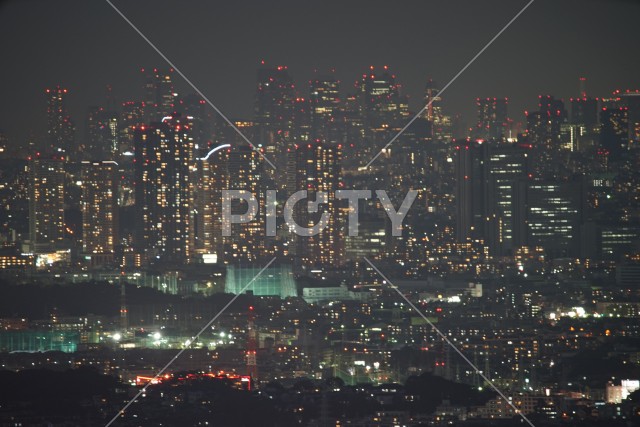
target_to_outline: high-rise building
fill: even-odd
[[[465,141],[456,145],[455,163],[456,167],[456,232],[457,240],[462,243],[472,240],[481,240],[488,246],[492,254],[500,255],[509,253],[513,248],[513,195],[516,188],[516,181],[527,179],[529,168],[529,150],[519,146],[499,145],[495,142]]]
[[[586,97],[574,98],[570,98],[571,108],[571,116],[569,124],[569,129],[571,133],[571,145],[572,149],[579,151],[584,151],[596,147],[599,140],[600,130],[598,116],[598,108],[599,100],[584,96]]]
[[[494,236],[496,240],[494,244],[496,252],[503,255],[509,253],[513,250],[513,227],[514,193],[517,189],[516,182],[523,179],[529,179],[530,161],[530,151],[527,147],[514,145],[490,146],[488,153],[488,163],[491,187],[490,192],[493,204],[492,208],[496,216]]]
[[[221,226],[222,198],[223,190],[228,189],[229,181],[228,166],[230,147],[227,143],[208,149],[201,149],[197,150],[200,154],[196,164],[196,181],[194,201],[195,205],[195,218],[194,225],[195,247],[196,251],[205,254],[215,254],[216,259],[221,259],[223,251],[223,239]]]
[[[514,193],[514,227],[513,231],[514,239],[514,247],[542,247],[553,258],[580,256],[580,235],[586,209],[586,196],[584,180],[579,177],[569,181],[558,182],[522,180],[517,183],[518,188]]]
[[[116,112],[108,111],[101,107],[93,106],[88,109],[86,121],[86,132],[85,141],[86,145],[85,150],[84,157],[90,159],[114,159],[119,149],[119,137],[118,116]]]
[[[360,113],[357,96],[354,94],[349,94],[345,96],[340,108],[336,113],[336,118],[338,133],[337,142],[343,144],[344,150],[344,164],[345,168],[357,167],[364,163],[366,164],[371,158],[370,150],[366,150],[367,144],[363,143],[366,134],[363,118]]]
[[[477,98],[476,102],[478,109],[478,121],[476,127],[476,133],[478,138],[485,139],[492,139],[501,141],[508,136],[508,98]]]
[[[62,246],[65,236],[65,219],[64,212],[65,190],[64,158],[43,158],[35,157],[30,159],[28,168],[29,186],[29,226],[31,247],[34,253],[44,253],[54,251]]]
[[[210,110],[207,107],[206,101],[196,94],[189,94],[178,99],[175,111],[180,112],[184,118],[188,120],[192,133],[195,147],[207,149],[213,142],[212,133],[212,129],[210,125],[213,121],[209,113]]]
[[[82,216],[83,230],[82,235],[83,253],[91,258],[92,264],[98,265],[112,261],[118,240],[118,164],[113,161],[83,161],[81,174],[82,190]]]
[[[160,121],[164,117],[169,116],[175,111],[175,98],[174,87],[172,81],[173,68],[165,69],[156,68],[148,69],[140,69],[144,76],[144,99],[146,119],[147,122],[156,121]]]
[[[231,236],[225,238],[225,259],[228,263],[246,266],[260,264],[270,259],[273,255],[273,248],[270,244],[272,239],[267,238],[265,232],[265,220],[266,216],[265,203],[265,190],[269,188],[269,178],[264,171],[264,161],[258,152],[246,145],[237,145],[228,153],[228,189],[248,191],[258,200],[258,212],[255,219],[249,222],[240,224],[233,224],[231,230]],[[231,200],[231,208],[233,214],[246,212],[247,208],[246,204],[237,200]]]
[[[486,167],[487,149],[488,145],[480,144],[470,141],[461,141],[455,146],[456,151],[454,159],[456,176],[456,237],[459,242],[464,242],[484,236],[484,226],[486,215],[489,211],[489,201],[483,191],[477,191],[486,189],[488,180],[488,172]]]
[[[313,113],[310,100],[302,97],[298,97],[294,100],[293,117],[293,121],[294,125],[292,129],[291,138],[290,138],[292,142],[297,144],[306,143],[312,140],[313,135],[312,116]]]
[[[75,126],[69,114],[66,103],[68,93],[68,89],[57,86],[54,88],[45,90],[47,101],[47,111],[48,127],[47,131],[48,139],[48,144],[47,151],[51,151],[65,155],[75,155],[77,150],[74,145],[75,139]]]
[[[406,114],[406,99],[400,95],[400,87],[396,82],[396,76],[390,73],[386,65],[381,73],[375,73],[375,69],[372,65],[369,72],[363,74],[361,79],[356,82],[356,93],[360,114],[364,121],[366,133],[382,133],[387,134],[390,129],[397,128],[400,124],[400,119]]]
[[[310,81],[309,86],[311,109],[312,138],[328,142],[336,142],[338,137],[336,129],[336,115],[340,106],[340,97],[339,93],[340,87],[340,82],[331,75],[326,77],[319,77]]]
[[[122,110],[119,123],[120,131],[119,139],[120,145],[118,152],[121,154],[128,152],[133,153],[134,149],[134,134],[136,128],[145,123],[145,103],[141,101],[127,101],[122,103]]]
[[[628,124],[629,128],[628,132],[629,140],[629,148],[637,147],[638,143],[640,143],[640,90],[630,90],[628,89],[620,93],[621,104],[628,109]]]
[[[567,122],[568,115],[565,108],[563,100],[557,99],[550,95],[540,96],[539,97],[538,111],[530,112],[526,112],[527,118],[527,135],[531,143],[538,147],[550,150],[557,150],[561,145],[561,125]]]
[[[308,199],[300,202],[295,206],[294,218],[301,227],[312,227],[319,222],[322,212],[329,212],[329,220],[327,226],[318,234],[314,236],[295,236],[293,253],[299,264],[306,267],[321,266],[336,266],[342,264],[344,260],[344,232],[341,228],[343,224],[341,220],[342,214],[334,195],[336,190],[340,188],[341,182],[341,146],[317,142],[297,145],[290,153],[288,169],[288,185],[290,194],[300,190],[307,190]],[[309,213],[306,204],[308,200],[315,200],[319,191],[327,194],[327,203],[321,206],[316,213]]]
[[[428,106],[425,112],[425,117],[430,125],[431,129],[431,139],[438,141],[450,141],[453,136],[453,130],[451,117],[444,114],[442,107],[442,99],[440,95],[440,90],[432,79],[429,79],[425,88],[425,96],[424,100],[426,105]]]
[[[618,158],[625,151],[629,148],[629,111],[627,107],[612,108],[606,107],[601,110],[600,115],[601,119],[600,146],[609,153],[612,158]]]
[[[135,135],[135,188],[136,210],[136,245],[140,251],[144,251],[152,258],[180,263],[188,261],[191,254],[192,244],[192,165],[193,141],[190,128],[184,119],[179,115],[174,115],[163,120],[139,127]]]
[[[263,66],[257,70],[256,90],[254,110],[255,131],[254,135],[255,139],[254,143],[261,145],[265,148],[265,155],[275,160],[275,166],[284,168],[286,160],[285,152],[287,147],[291,142],[291,133],[294,125],[293,121],[295,96],[295,86],[286,66],[280,65],[273,67]]]
[[[586,97],[584,98],[570,98],[571,106],[571,118],[570,122],[573,124],[582,125],[588,127],[593,127],[598,125],[598,99]]]

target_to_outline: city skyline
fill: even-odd
[[[6,87],[0,107],[0,425],[174,426],[455,427],[629,427],[640,423],[640,82],[635,29],[640,2],[587,0],[441,0],[392,3],[379,1],[242,3],[102,0],[94,2],[4,2],[0,8],[0,31],[9,65],[0,68],[0,79]]]

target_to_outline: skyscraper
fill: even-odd
[[[513,247],[513,195],[516,190],[516,181],[527,179],[529,167],[529,150],[522,147],[499,145],[495,142],[481,142],[465,141],[456,145],[456,231],[457,241],[482,240],[489,248],[492,254],[499,255],[507,254]]]
[[[302,143],[306,143],[312,140],[313,134],[312,118],[313,114],[311,103],[309,99],[300,97],[298,97],[294,100],[293,119],[294,127],[293,125],[290,141],[298,144]]]
[[[459,242],[465,242],[471,239],[476,239],[486,235],[483,231],[486,215],[490,210],[488,197],[484,194],[488,184],[488,174],[486,163],[488,145],[480,144],[470,141],[459,141],[455,147],[456,151],[454,159],[456,176],[456,237]]]
[[[508,98],[477,98],[478,116],[478,121],[476,127],[477,137],[483,139],[493,139],[501,141],[508,136],[507,132],[508,122]]]
[[[122,110],[119,123],[119,130],[120,134],[119,138],[120,146],[118,152],[121,154],[127,152],[133,153],[134,145],[134,134],[137,127],[145,123],[145,104],[141,101],[127,101],[122,103]]]
[[[620,94],[621,104],[628,109],[628,122],[629,130],[628,132],[630,148],[635,148],[640,142],[640,90],[627,90],[621,93]]]
[[[265,147],[266,155],[276,159],[276,166],[284,166],[282,152],[290,142],[291,132],[293,128],[293,114],[295,97],[295,86],[286,66],[280,65],[273,67],[263,66],[257,70],[256,89],[254,109],[254,118],[256,130],[255,135],[255,143]]]
[[[225,260],[231,264],[245,265],[260,264],[273,257],[273,250],[269,244],[270,240],[266,237],[264,229],[266,212],[265,207],[265,191],[269,186],[269,179],[264,170],[264,162],[259,153],[247,145],[237,145],[229,152],[228,169],[228,188],[232,190],[244,190],[255,196],[258,201],[258,212],[255,219],[246,223],[232,225],[231,236],[225,238]],[[246,204],[231,200],[232,213],[244,213],[247,209]]]
[[[406,98],[401,97],[400,93],[399,86],[396,82],[396,76],[390,73],[386,65],[381,73],[375,73],[375,69],[372,65],[369,72],[362,75],[362,78],[356,82],[356,95],[360,112],[365,124],[365,132],[369,131],[374,133],[387,133],[389,129],[398,127],[405,112]]]
[[[175,95],[172,80],[173,68],[165,69],[158,68],[148,69],[140,69],[144,76],[144,100],[145,108],[144,112],[146,115],[147,122],[154,121],[158,121],[174,112],[175,106]]]
[[[517,189],[516,184],[518,180],[530,179],[529,173],[530,167],[530,149],[524,146],[510,145],[504,145],[496,146],[490,143],[488,153],[488,165],[490,177],[490,187],[489,192],[492,204],[491,208],[496,219],[493,223],[494,228],[491,232],[494,247],[489,249],[500,255],[509,254],[513,249],[513,228],[514,194]]]
[[[64,158],[43,158],[35,157],[30,159],[28,175],[29,179],[29,226],[31,246],[34,253],[41,253],[50,252],[60,248],[63,242],[65,234],[64,198],[65,182]]]
[[[118,240],[118,204],[117,200],[118,192],[118,164],[113,161],[83,161],[81,174],[82,192],[83,253],[90,257],[93,265],[97,265],[112,261]]]
[[[600,146],[607,151],[613,159],[618,158],[629,148],[629,112],[628,107],[620,107],[616,108],[604,107],[600,113],[601,121]]]
[[[544,96],[540,95],[539,98],[538,111],[532,112],[527,112],[527,133],[530,142],[536,146],[548,150],[557,150],[561,145],[561,125],[567,122],[568,115],[565,109],[564,102],[549,95]]]
[[[193,139],[188,124],[179,114],[135,129],[135,185],[136,207],[136,245],[138,249],[146,252],[151,258],[162,259],[179,263],[188,261],[191,254],[192,244],[192,200],[191,196]]]
[[[75,155],[77,150],[74,144],[75,140],[75,126],[69,114],[66,103],[66,99],[68,94],[68,89],[57,86],[54,88],[45,90],[47,101],[47,113],[48,127],[47,131],[48,139],[48,144],[47,151],[51,151],[65,155]]]
[[[428,107],[425,112],[425,116],[431,127],[431,139],[439,141],[447,141],[451,140],[453,131],[452,126],[452,121],[450,116],[444,114],[442,107],[442,99],[440,95],[440,90],[432,79],[429,79],[426,85],[424,102]]]
[[[228,188],[229,183],[228,166],[230,147],[228,143],[207,149],[199,149],[199,158],[196,163],[196,179],[194,200],[195,204],[195,220],[194,225],[195,247],[196,251],[206,254],[215,254],[218,260],[222,258],[224,242],[221,229],[222,191]]]
[[[209,113],[210,111],[205,101],[198,95],[192,93],[178,99],[175,111],[180,112],[184,118],[188,120],[192,133],[195,146],[204,148],[206,149],[213,142],[211,124],[213,121]]]
[[[311,117],[312,135],[313,139],[319,139],[328,142],[335,142],[337,139],[335,128],[337,123],[335,121],[340,104],[339,89],[340,91],[340,82],[331,75],[326,77],[319,77],[310,81],[309,86],[311,109]]]
[[[341,187],[341,146],[317,142],[298,145],[290,153],[288,171],[289,193],[293,193],[300,190],[307,190],[308,199],[300,202],[295,207],[294,218],[301,227],[312,227],[318,222],[323,211],[330,214],[328,225],[316,236],[295,236],[293,253],[299,264],[306,267],[321,266],[334,266],[341,265],[344,260],[344,230],[342,230],[341,211],[334,196],[335,191]],[[320,206],[317,213],[308,212],[306,204],[308,200],[316,200],[318,191],[327,193],[328,199],[327,203]]]
[[[585,98],[570,98],[571,106],[571,118],[570,122],[573,124],[582,125],[588,127],[595,127],[598,123],[598,99],[585,97]]]
[[[114,159],[119,148],[119,138],[118,115],[112,111],[108,111],[101,107],[93,106],[88,109],[86,121],[86,133],[85,140],[86,145],[84,157],[90,159]]]
[[[597,145],[600,131],[598,116],[598,108],[599,100],[585,96],[583,97],[570,99],[571,107],[570,125],[572,128],[571,130],[575,139],[575,148],[579,151],[584,151],[588,149],[593,148]]]

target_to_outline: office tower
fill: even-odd
[[[269,245],[273,241],[265,236],[265,190],[274,187],[270,185],[270,181],[264,170],[264,162],[259,153],[245,145],[237,145],[229,152],[228,169],[228,188],[232,190],[244,190],[256,197],[258,204],[258,212],[254,220],[246,223],[232,225],[231,236],[225,238],[225,262],[240,265],[254,265],[263,263],[273,256],[273,248]],[[232,214],[247,212],[247,203],[236,200],[231,200]]]
[[[171,115],[174,111],[175,107],[175,98],[177,95],[174,91],[172,80],[173,68],[163,69],[158,68],[148,69],[140,69],[144,76],[144,91],[145,117],[147,122],[156,121],[160,121],[164,117]]]
[[[127,101],[122,103],[122,110],[119,123],[120,130],[119,131],[120,135],[119,138],[120,146],[118,152],[119,154],[128,153],[126,152],[133,153],[134,149],[134,134],[137,127],[145,123],[145,104],[141,101]]]
[[[229,176],[227,171],[230,149],[228,143],[207,149],[201,148],[197,150],[200,154],[195,166],[196,170],[195,211],[194,233],[196,251],[203,254],[215,254],[216,259],[222,260],[223,248],[223,239],[221,227],[222,191],[228,188]]]
[[[309,85],[311,112],[312,138],[321,140],[327,142],[336,142],[338,137],[336,127],[336,116],[340,107],[340,97],[339,92],[341,83],[332,76],[319,77],[310,81]]]
[[[81,173],[82,191],[82,218],[83,230],[82,234],[83,252],[86,256],[91,257],[91,265],[99,265],[113,261],[115,248],[118,243],[118,164],[113,161],[83,161]]]
[[[526,112],[527,118],[527,135],[530,143],[540,148],[544,148],[548,150],[555,150],[559,148],[561,144],[560,133],[562,124],[567,122],[567,113],[564,106],[564,102],[549,95],[541,96],[540,94],[539,98],[538,111],[530,112]]]
[[[586,97],[584,98],[570,98],[571,106],[571,118],[570,123],[585,126],[590,128],[598,125],[598,99]]]
[[[495,239],[496,252],[503,255],[510,253],[513,249],[513,194],[516,189],[516,181],[528,178],[530,167],[530,149],[522,146],[512,145],[498,147],[490,145],[488,153],[488,163],[490,178],[492,206],[496,216],[495,224],[496,228],[492,233]]]
[[[119,148],[119,139],[118,116],[116,112],[105,110],[103,107],[93,106],[88,108],[85,131],[85,144],[84,157],[90,159],[111,159],[115,158]]]
[[[64,211],[65,181],[64,158],[51,158],[47,159],[35,157],[30,159],[28,168],[29,190],[29,226],[31,246],[34,253],[42,253],[51,252],[60,248],[65,237],[65,224]]]
[[[637,146],[640,141],[640,90],[627,90],[620,93],[620,97],[621,105],[628,109],[628,126],[629,148],[633,148]]]
[[[296,144],[301,144],[306,143],[312,140],[313,129],[312,126],[312,110],[310,100],[302,97],[298,97],[294,100],[293,115],[293,126],[291,136],[291,141]]]
[[[476,102],[478,109],[478,121],[476,127],[476,133],[478,138],[485,139],[492,139],[502,141],[508,136],[508,98],[477,98]]]
[[[382,72],[376,73],[372,65],[369,72],[362,75],[362,78],[356,82],[356,95],[360,114],[364,121],[365,134],[373,138],[377,134],[387,134],[390,129],[397,128],[400,124],[400,120],[403,116],[406,102],[406,98],[401,97],[400,92],[400,87],[396,82],[396,76],[390,73],[387,66],[384,66]]]
[[[191,254],[192,227],[191,208],[192,163],[190,159],[193,152],[193,141],[189,127],[180,115],[166,117],[163,121],[141,126],[135,132],[135,188],[136,210],[136,245],[138,249],[147,253],[151,259],[164,260],[180,263],[188,261]]]
[[[48,141],[48,146],[47,151],[51,151],[65,155],[75,155],[78,151],[74,145],[75,139],[75,126],[71,118],[67,109],[66,101],[68,93],[68,89],[57,86],[54,88],[45,90],[47,101],[47,113],[48,127],[47,131]]]
[[[441,114],[441,108],[440,103],[442,99],[439,95],[440,90],[436,86],[435,82],[431,79],[429,79],[425,87],[425,105],[428,105],[425,114],[425,118],[430,121],[433,121],[438,114]]]
[[[629,147],[629,111],[628,107],[606,107],[601,110],[600,115],[601,128],[600,137],[600,145],[608,154],[612,159],[618,159]]]
[[[372,154],[366,149],[368,145],[364,143],[365,133],[364,120],[360,113],[357,96],[354,94],[348,94],[344,97],[344,101],[336,113],[336,122],[338,135],[337,142],[343,144],[344,149],[343,154],[344,168],[357,167],[367,163],[371,158]]]
[[[212,143],[212,130],[210,124],[213,120],[209,112],[210,110],[207,105],[205,100],[195,94],[190,94],[178,99],[176,107],[176,111],[180,112],[183,118],[187,119],[192,132],[195,147],[208,148]]]
[[[456,177],[456,238],[458,242],[465,242],[471,239],[476,239],[485,235],[484,226],[486,215],[490,210],[488,206],[489,202],[484,190],[488,187],[488,174],[486,166],[487,150],[488,144],[481,144],[467,140],[457,142],[455,148],[456,152],[454,157]]]
[[[579,80],[579,97],[570,99],[571,111],[569,123],[562,126],[563,142],[567,144],[567,136],[569,136],[570,142],[570,148],[574,151],[587,151],[598,146],[600,130],[598,116],[598,105],[600,101],[598,98],[592,98],[587,95],[586,84],[586,78],[582,77]]]
[[[299,264],[305,267],[322,266],[336,266],[342,264],[344,260],[344,234],[342,218],[342,213],[334,196],[335,190],[340,189],[341,179],[341,146],[317,142],[297,145],[289,154],[288,177],[289,195],[299,190],[307,190],[308,200],[302,201],[295,205],[294,218],[301,227],[312,227],[319,221],[322,212],[327,212],[330,216],[329,221],[325,229],[315,236],[295,236],[293,252]],[[309,200],[316,200],[317,192],[326,192],[328,197],[328,203],[321,205],[317,213],[308,212],[306,204]]]
[[[598,116],[598,106],[599,100],[587,97],[571,98],[571,116],[569,125],[572,139],[572,150],[585,151],[598,146],[600,130]]]
[[[481,240],[486,244],[493,255],[505,255],[513,249],[513,194],[516,182],[527,178],[529,169],[529,150],[519,146],[499,145],[495,142],[482,142],[464,141],[456,145],[455,163],[456,169],[456,235],[458,242],[464,243],[470,240]]]
[[[514,247],[543,247],[548,255],[552,258],[580,256],[580,233],[584,218],[586,206],[586,197],[584,180],[579,177],[568,181],[561,182],[520,180],[517,184],[518,188],[514,193]]]
[[[548,95],[544,96],[539,96],[539,110],[544,116],[548,118],[552,125],[557,128],[558,124],[563,122],[567,120],[567,113],[564,105],[564,101],[560,99],[555,99],[553,96]]]
[[[285,158],[281,155],[290,142],[291,134],[293,127],[293,115],[295,96],[295,86],[286,66],[279,65],[275,67],[262,67],[257,70],[256,89],[254,109],[255,133],[255,144],[261,144],[265,149],[265,154],[276,161],[276,166],[283,166]]]
[[[525,137],[528,142],[537,147],[544,146],[547,136],[547,122],[539,111],[525,111],[526,121],[526,132]]]
[[[431,139],[439,141],[448,141],[452,139],[452,124],[451,117],[443,113],[442,104],[442,99],[439,94],[440,90],[432,79],[429,79],[426,85],[424,103],[428,106],[425,112],[425,117],[430,124],[431,128]]]

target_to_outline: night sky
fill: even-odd
[[[426,79],[431,77],[442,86],[527,3],[521,0],[303,1],[133,1],[115,0],[115,4],[228,116],[251,118],[256,68],[262,58],[269,64],[287,64],[302,96],[307,96],[307,81],[316,69],[324,71],[334,67],[343,85],[343,94],[351,90],[354,80],[372,65],[389,65],[410,98],[412,111],[420,108]],[[105,85],[111,84],[119,101],[141,97],[141,67],[165,66],[163,60],[140,38],[104,0],[61,1],[17,0],[0,3],[0,42],[2,46],[0,125],[11,141],[22,142],[31,134],[41,138],[46,128],[44,87],[62,84],[70,90],[69,108],[82,137],[87,105],[102,105]],[[640,88],[640,33],[637,29],[640,1],[588,0],[537,0],[447,91],[444,97],[448,113],[461,112],[468,126],[475,121],[475,97],[482,96],[510,97],[510,116],[521,122],[523,109],[535,107],[538,93],[547,93],[566,98],[577,95],[579,75],[589,78],[588,91],[594,96],[608,95],[613,89]],[[177,74],[175,83],[179,92],[192,92]]]

